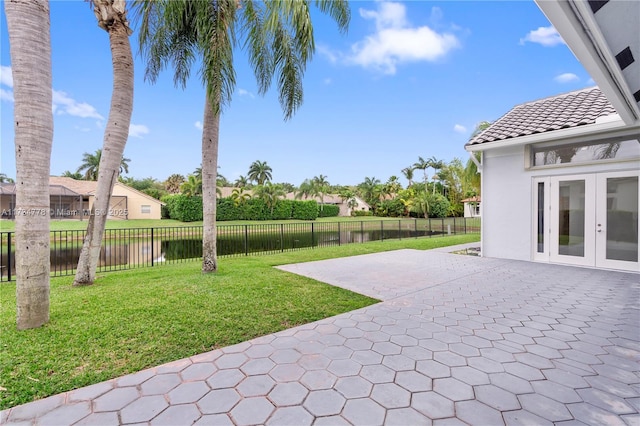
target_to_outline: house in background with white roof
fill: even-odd
[[[640,105],[640,1],[591,1],[573,0],[549,1],[537,0],[538,5],[594,80],[598,86],[518,105],[465,145],[470,153],[481,152],[482,194],[482,256],[576,265],[619,270],[640,271],[638,244],[639,235]]]

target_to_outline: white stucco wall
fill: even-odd
[[[567,165],[525,170],[525,150],[524,145],[486,150],[483,154],[482,192],[482,256],[532,261],[533,207],[532,180],[539,177],[611,172],[627,170],[639,170],[640,161],[631,161],[615,162],[605,161],[582,165]]]

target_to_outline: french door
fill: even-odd
[[[534,180],[534,200],[536,208],[534,215],[534,260],[538,260],[569,264],[634,271],[640,271],[638,252],[639,222],[638,216],[639,204],[639,173],[634,171],[604,173],[538,178]]]

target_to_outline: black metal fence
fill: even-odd
[[[295,250],[377,241],[474,233],[480,233],[480,218],[445,218],[441,219],[405,219],[372,221],[316,222],[244,225],[217,225],[217,252],[219,257],[243,256],[274,253]],[[164,264],[190,261],[202,258],[202,226],[114,229],[105,230],[98,271],[103,272],[156,266]],[[74,275],[85,234],[85,230],[51,231],[51,276]],[[1,281],[11,281],[15,279],[15,258],[20,254],[15,252],[15,232],[0,232],[0,257]]]

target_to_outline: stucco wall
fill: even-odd
[[[115,185],[113,191],[113,196],[121,195],[127,197],[126,209],[127,211],[127,219],[161,219],[161,204],[158,200],[152,199],[136,191],[132,190],[120,185]],[[151,207],[149,213],[142,213],[142,205]],[[118,205],[115,210],[123,209],[126,207]]]

